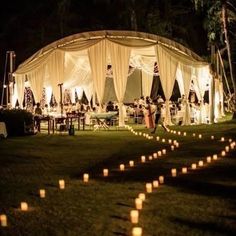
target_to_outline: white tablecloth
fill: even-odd
[[[6,126],[4,122],[0,122],[0,136],[3,136],[5,139],[7,137],[7,133]]]

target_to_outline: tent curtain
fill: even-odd
[[[58,104],[60,101],[60,90],[58,84],[63,83],[64,81],[64,52],[60,50],[55,50],[55,52],[51,54],[48,60],[47,67],[48,65],[48,73],[50,84],[52,88],[52,92]]]
[[[209,83],[209,66],[203,66],[205,67],[195,68],[196,76],[196,80],[195,78],[196,84],[198,88],[196,93],[198,98],[200,101],[200,116],[199,123],[206,123],[206,118],[207,116],[204,105],[204,94],[207,88],[207,86]]]
[[[99,104],[101,106],[104,94],[105,83],[106,77],[107,63],[106,61],[107,57],[106,40],[101,41],[95,45],[94,45],[88,49],[88,55],[91,69],[91,73],[94,85],[94,86]]]
[[[113,76],[115,92],[117,97],[119,109],[119,126],[124,126],[123,102],[127,82],[129,67],[129,62],[131,50],[130,48],[122,46],[121,45],[109,42],[109,48],[111,60],[113,71]]]
[[[166,99],[166,111],[165,122],[168,126],[172,124],[171,119],[169,103],[172,93],[174,86],[176,76],[176,72],[178,64],[178,61],[162,46],[157,44],[156,49],[157,60],[159,67],[160,79],[165,97]]]
[[[150,98],[151,91],[153,80],[153,74],[149,74],[142,70],[142,88],[143,96],[146,96],[144,97],[149,96]]]
[[[25,83],[25,79],[24,75],[18,75],[15,77],[16,81],[16,89],[19,105],[20,107],[24,106],[21,104],[23,104],[24,94]]]
[[[221,116],[225,116],[224,109],[224,95],[223,86],[223,82],[221,81],[219,81],[219,91],[220,101],[221,107],[220,108]]]
[[[36,104],[38,101],[39,103],[42,97],[43,87],[43,86],[44,70],[45,69],[43,65],[43,68],[39,68],[28,75],[28,80],[30,84],[30,86],[33,92]]]
[[[192,67],[185,65],[180,63],[180,69],[182,74],[182,78],[184,90],[185,99],[186,101],[185,106],[185,110],[183,120],[183,125],[190,125],[190,110],[188,98],[189,96],[191,82],[192,74]]]

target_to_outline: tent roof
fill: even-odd
[[[17,67],[16,73],[19,72],[27,65],[28,68],[31,63],[31,66],[48,55],[55,50],[58,49],[69,51],[83,50],[97,41],[101,40],[106,38],[122,45],[132,47],[133,44],[136,49],[142,50],[140,49],[149,47],[153,46],[157,44],[161,44],[175,51],[188,57],[195,61],[201,62],[205,61],[201,57],[186,47],[174,41],[161,36],[156,35],[142,32],[130,31],[121,31],[106,30],[102,31],[93,31],[74,34],[55,41],[39,50],[29,58]]]

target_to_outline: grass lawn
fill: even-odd
[[[236,121],[225,120],[217,124],[211,125],[189,126],[174,126],[170,128],[180,132],[187,131],[187,136],[179,135],[164,131],[160,126],[152,140],[133,134],[126,129],[94,132],[90,130],[76,132],[75,136],[57,134],[53,135],[39,134],[32,136],[10,138],[0,141],[0,214],[6,214],[8,218],[8,227],[0,227],[0,235],[21,236],[57,235],[80,236],[110,236],[115,235],[126,236],[131,235],[132,226],[129,215],[130,211],[135,208],[134,200],[140,192],[145,192],[145,184],[154,180],[160,175],[165,175],[165,183],[151,193],[146,195],[147,198],[140,213],[138,226],[143,227],[143,236],[166,235],[236,235],[236,149],[230,151],[227,155],[209,164],[205,161],[207,156],[220,153],[229,143],[228,138],[236,139]],[[204,160],[204,167],[198,167],[196,171],[189,168],[188,174],[178,174],[176,178],[171,177],[170,172],[171,168],[176,168],[179,172],[183,166],[190,167],[192,163],[198,163],[199,160]],[[168,151],[164,157],[143,163],[139,162],[142,154],[148,156],[164,148]],[[156,135],[166,139],[176,139],[181,146],[171,152],[170,144],[156,141]],[[19,209],[21,201],[26,201],[29,205],[29,211],[23,212]],[[132,125],[137,132],[148,132],[143,125]],[[46,199],[40,199],[37,192],[42,188],[46,190]],[[58,184],[59,179],[65,179],[65,190],[59,190]],[[83,183],[82,179],[83,173],[89,173],[90,177],[89,183]],[[103,168],[109,168],[109,177],[103,177],[102,173]],[[126,167],[124,172],[119,171],[119,166],[122,162]],[[135,167],[128,167],[129,160],[134,160]],[[221,136],[225,136],[225,142],[220,141]],[[202,134],[202,139],[198,139],[198,134]],[[216,136],[214,140],[210,140],[212,135]],[[196,132],[196,137],[191,136]]]

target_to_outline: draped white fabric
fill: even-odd
[[[64,81],[64,52],[60,50],[56,50],[50,55],[50,59],[47,65],[48,66],[48,70],[50,85],[51,85],[53,94],[58,104],[60,101],[60,90],[58,84],[63,83]]]
[[[223,86],[223,82],[221,81],[219,81],[219,91],[220,103],[221,107],[220,108],[221,116],[225,116],[224,107],[224,95]]]
[[[157,45],[156,50],[157,56],[157,60],[159,67],[160,79],[165,97],[166,99],[166,111],[165,122],[168,126],[172,124],[171,120],[169,103],[170,101],[170,97],[171,97],[175,81],[176,76],[176,72],[178,64],[178,62],[163,46],[159,45]]]
[[[35,70],[31,73],[29,74],[28,79],[28,80],[30,84],[31,89],[33,92],[35,100],[36,103],[40,101],[42,97],[43,87],[43,81],[44,83],[43,77],[44,79],[45,68],[43,69],[40,68]]]
[[[182,75],[182,79],[184,87],[184,91],[185,99],[186,99],[184,115],[183,120],[183,125],[189,125],[190,123],[190,110],[188,98],[189,96],[191,82],[192,76],[192,67],[184,64],[180,63],[180,67]]]
[[[113,74],[114,86],[118,102],[119,110],[119,126],[124,126],[124,116],[122,106],[123,108],[123,101],[126,88],[128,73],[129,69],[130,49],[130,48],[113,43],[109,42],[109,48],[112,66],[113,70]]]
[[[16,78],[16,84],[15,84],[17,96],[18,98],[19,106],[22,107],[24,96],[25,80],[24,75],[17,75]]]
[[[220,83],[218,79],[216,79],[214,80],[215,84],[215,108],[214,113],[216,114],[214,114],[216,119],[218,119],[222,117],[221,113],[220,94],[220,87],[219,85]]]
[[[94,85],[94,86],[97,96],[98,101],[101,106],[104,94],[105,83],[107,67],[107,54],[106,41],[105,39],[94,45],[88,49],[88,55],[91,68],[91,73]]]
[[[148,74],[144,71],[142,69],[142,88],[143,96],[150,96],[151,92],[152,85],[153,79],[153,74]]]
[[[206,123],[206,119],[209,114],[206,114],[205,108],[204,105],[204,94],[206,90],[209,83],[209,67],[207,66],[203,66],[205,67],[196,68],[196,83],[198,88],[198,92],[196,93],[200,102],[200,117],[199,122],[202,123]]]

